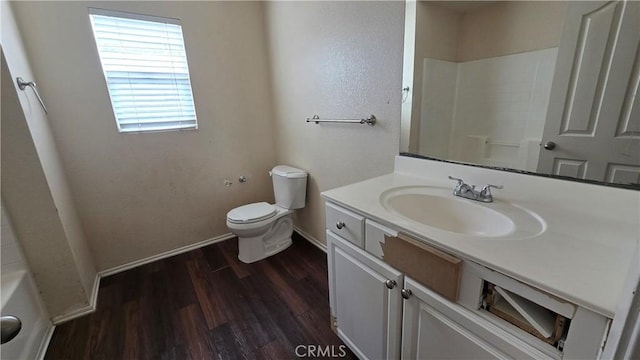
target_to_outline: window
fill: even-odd
[[[140,132],[189,129],[197,129],[197,122],[181,26],[178,20],[104,10],[90,9],[89,13],[96,43],[119,132]]]

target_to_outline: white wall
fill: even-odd
[[[459,64],[455,62],[435,59],[425,58],[423,64],[421,90],[422,98],[420,102],[421,106],[420,117],[420,134],[418,154],[440,158],[450,158],[450,150],[452,139],[452,128],[455,117],[457,82]]]
[[[452,138],[452,145],[449,159],[535,171],[536,161],[526,162],[530,158],[537,159],[541,139],[548,106],[557,52],[557,48],[552,48],[460,63],[456,93],[456,107]],[[478,136],[485,137],[488,142],[481,154],[470,142],[475,142]],[[537,153],[525,154],[528,149]],[[536,145],[530,148],[529,143]]]
[[[454,160],[535,171],[547,106],[556,50],[558,46],[566,7],[564,2],[533,1],[523,2],[505,1],[480,3],[466,2],[436,2],[419,1],[417,5],[415,65],[413,71],[413,107],[409,150],[423,155]]]
[[[225,224],[226,211],[246,202],[274,200],[268,170],[279,162],[309,170],[308,206],[298,213],[297,226],[317,239],[324,240],[324,210],[320,191],[392,171],[398,149],[404,3],[400,2],[16,2],[12,4],[42,96],[47,103],[50,122],[96,265],[100,271],[229,232]],[[94,7],[178,18],[182,21],[199,126],[197,131],[133,134],[117,133],[89,23],[87,7]],[[360,118],[372,113],[378,117],[377,126],[309,124],[304,119],[311,116]],[[236,182],[240,174],[250,179],[245,185]],[[230,188],[222,184],[226,177],[235,182]]]
[[[409,152],[420,153],[425,147],[431,147],[424,143],[429,140],[424,138],[423,134],[433,129],[423,129],[424,123],[421,119],[422,111],[427,105],[422,102],[432,94],[423,94],[423,79],[432,75],[423,73],[423,61],[427,58],[453,62],[457,60],[458,41],[462,18],[462,14],[449,8],[437,5],[427,1],[416,1],[415,35],[414,52],[413,72],[410,93],[410,98],[406,101],[411,103],[412,108],[411,115],[411,130],[409,136]]]
[[[33,137],[30,127],[22,111],[13,82],[13,77],[9,72],[3,51],[2,62],[2,90],[1,125],[2,203],[12,219],[11,229],[15,231],[14,239],[20,239],[20,243],[50,314],[54,316],[70,311],[76,310],[87,306],[92,283],[87,277],[95,277],[95,270],[91,268],[86,269],[78,266],[87,262],[76,263],[77,254],[74,254],[73,244],[66,235],[63,223],[58,213],[52,189],[46,177],[46,173],[36,147],[39,139]],[[2,236],[11,239],[11,232],[6,233],[10,228],[3,225]],[[17,257],[12,256],[16,266],[23,265]],[[82,279],[88,280],[86,285]]]
[[[0,254],[1,258],[0,265],[1,273],[5,274],[17,271],[28,271],[27,264],[22,253],[22,251],[14,229],[5,210],[3,205],[0,204],[1,219],[0,228]]]
[[[96,270],[70,189],[67,177],[46,115],[36,101],[31,89],[19,90],[14,81],[18,75],[29,81],[34,78],[13,13],[6,1],[1,1],[2,87],[2,192],[3,204],[10,214],[17,237],[21,240],[21,245],[50,314],[54,316],[88,307],[96,276]]]
[[[305,209],[297,211],[296,226],[319,241],[324,241],[324,204],[320,197],[321,191],[393,171],[394,155],[398,153],[399,141],[404,2],[285,2],[267,3],[267,20],[271,58],[273,91],[276,111],[275,118],[277,158],[279,162],[302,168],[309,172],[307,204]],[[371,113],[375,114],[379,122],[373,127],[349,124],[320,124],[306,123],[305,119],[315,114],[325,118],[361,118]]]
[[[549,100],[557,52],[557,48],[552,48],[459,63],[432,59],[424,59],[420,143],[420,154],[453,160],[535,171]]]
[[[415,61],[411,69],[405,69],[405,77],[409,76],[408,72],[412,72],[413,84],[411,91],[412,100],[410,105],[403,104],[403,117],[410,113],[410,131],[405,130],[403,138],[408,144],[403,144],[403,150],[428,156],[441,157],[442,152],[449,150],[442,148],[442,138],[427,135],[434,129],[433,125],[421,118],[421,110],[436,107],[435,112],[443,112],[442,104],[426,103],[436,93],[442,98],[451,88],[430,88],[429,94],[423,94],[423,80],[428,77],[433,80],[432,75],[424,74],[423,63],[426,59],[448,61],[454,63],[470,63],[474,60],[481,60],[558,47],[566,8],[566,2],[554,1],[508,1],[474,2],[470,1],[454,2],[440,2],[418,1],[415,5],[416,9],[415,42]],[[470,138],[470,144],[464,145],[468,151],[485,151],[479,146],[485,142],[480,138]],[[526,162],[527,170],[535,170],[535,159],[527,154],[518,154],[519,161]],[[456,160],[476,162],[481,162],[475,157],[456,158]],[[499,161],[486,165],[509,166],[508,162]],[[527,144],[529,152],[536,151],[537,146],[531,142]],[[494,158],[503,156],[494,152],[490,156]],[[438,130],[443,130],[444,126],[438,126]],[[432,142],[437,139],[438,145]]]
[[[243,203],[274,200],[267,171],[275,164],[275,156],[268,59],[262,2],[181,2],[109,2],[79,1],[75,2],[12,2],[42,96],[48,105],[50,121],[98,270],[103,270],[228,233],[225,221],[226,211]],[[197,131],[132,134],[121,134],[117,131],[90,26],[88,6],[177,18],[182,22],[199,127]],[[237,179],[241,175],[248,176],[248,183],[239,184]],[[230,188],[223,185],[225,177],[235,182]]]
[[[460,25],[457,55],[457,61],[467,61],[519,53],[526,51],[545,49],[559,46],[566,8],[566,1],[497,1],[464,13]]]
[[[462,13],[453,10],[449,8],[434,4],[428,1],[418,1],[416,8],[416,24],[415,55],[417,59],[430,58],[449,61],[456,61],[458,52]]]

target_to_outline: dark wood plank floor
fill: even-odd
[[[229,240],[145,265],[101,280],[96,312],[57,326],[44,359],[296,359],[296,346],[301,345],[314,345],[332,349],[334,355],[345,349],[345,358],[355,358],[330,329],[326,255],[294,233],[294,243],[290,248],[274,256],[253,264],[243,264],[237,258],[237,239]],[[297,354],[310,355],[308,348],[300,347]]]

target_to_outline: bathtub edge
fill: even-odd
[[[44,336],[37,353],[35,359],[40,360],[44,360],[48,347],[53,336],[54,331],[56,327],[57,326],[50,323]]]

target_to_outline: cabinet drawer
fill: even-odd
[[[345,209],[330,203],[326,203],[326,228],[331,231],[361,248],[364,248],[364,217]]]

